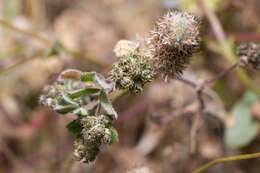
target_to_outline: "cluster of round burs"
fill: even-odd
[[[138,48],[134,42],[128,41],[123,41],[125,42],[120,41],[116,46],[115,52],[120,58],[118,62],[114,63],[112,71],[110,73],[110,77],[115,83],[115,87],[119,89],[128,89],[132,93],[138,93],[142,91],[145,84],[151,82],[153,79],[153,75],[152,70],[147,58],[141,55],[139,51],[138,52]]]
[[[116,88],[123,89],[128,89],[133,93],[138,93],[142,91],[144,84],[152,81],[156,76],[162,76],[166,81],[168,77],[173,78],[179,77],[188,64],[189,64],[190,58],[193,54],[199,52],[200,48],[200,38],[199,29],[200,23],[198,18],[187,12],[174,11],[170,11],[156,22],[154,29],[150,32],[150,36],[144,46],[140,50],[140,43],[123,40],[118,42],[114,50],[116,54],[120,59],[114,65],[113,69],[110,74],[111,79],[115,82]]]
[[[150,33],[150,37],[148,40],[148,47],[149,45],[148,55],[150,58],[153,70],[157,75],[161,75],[165,79],[169,78],[167,77],[175,78],[180,76],[185,68],[189,64],[190,58],[193,54],[200,51],[200,22],[198,18],[191,14],[186,12],[175,11],[171,11],[157,21],[154,28]]]
[[[242,44],[238,46],[237,51],[238,56],[240,56],[242,60],[245,64],[249,64],[248,63],[252,64],[255,69],[260,70],[260,43],[257,43],[252,42],[248,43]]]
[[[98,115],[100,116],[86,116],[81,119],[80,123],[81,123],[83,128],[81,132],[82,136],[78,137],[75,143],[75,147],[74,154],[75,159],[81,162],[86,163],[90,162],[95,160],[96,157],[99,152],[102,145],[104,145],[112,143],[113,132],[112,131],[112,125],[111,120],[107,117],[109,116],[102,115]]]

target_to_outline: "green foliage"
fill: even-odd
[[[115,143],[119,141],[118,134],[117,130],[116,129],[112,127],[111,130],[112,134],[112,138],[110,144],[111,144]]]
[[[69,132],[73,134],[77,134],[76,135],[80,134],[83,128],[82,124],[81,124],[79,119],[77,119],[72,121],[66,126]]]
[[[111,88],[112,86],[107,83],[105,79],[102,75],[95,72],[84,72],[82,75],[81,80],[84,82],[89,82],[94,83],[101,87],[101,88],[111,90]]]
[[[102,75],[95,72],[81,72],[77,70],[67,70],[62,72],[55,84],[45,87],[44,94],[40,97],[40,102],[45,105],[51,107],[55,111],[61,114],[72,113],[78,116],[76,119],[70,122],[67,126],[68,131],[76,135],[74,155],[75,159],[81,162],[87,163],[94,160],[99,152],[102,145],[108,145],[118,141],[118,136],[117,132],[112,125],[112,120],[117,119],[117,114],[108,96],[109,92],[112,91],[112,85],[106,82],[105,78]],[[94,103],[94,106],[88,106],[87,110],[86,108],[89,103]]]
[[[234,123],[231,127],[227,127],[225,131],[225,144],[227,147],[235,149],[235,148],[239,148],[243,147],[247,145],[255,138],[258,133],[259,129],[259,122],[253,119],[251,115],[250,110],[251,106],[257,101],[259,100],[259,98],[255,93],[251,92],[247,92],[238,104],[234,106],[234,107],[231,114],[234,116]]]
[[[104,91],[105,90],[101,90],[100,94],[99,98],[100,96],[100,101],[102,106],[107,113],[107,114],[112,116],[114,118],[112,119],[117,119],[118,117],[117,113],[113,107],[113,106],[107,95]]]
[[[81,89],[77,91],[75,91],[69,94],[69,96],[72,100],[73,99],[81,97],[87,96],[98,93],[100,90],[101,89],[95,88],[89,88],[85,89]]]

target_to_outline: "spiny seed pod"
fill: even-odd
[[[252,64],[253,66],[256,70],[260,70],[260,43],[256,43],[250,42],[251,43],[247,43],[239,45],[237,49],[237,55],[240,56],[244,63],[246,61],[248,63]]]
[[[139,43],[137,42],[126,40],[120,40],[120,42],[119,40],[114,48],[114,50],[113,50],[117,57],[119,57],[119,58],[126,55],[130,54],[134,52],[137,52],[139,48]]]
[[[149,64],[148,59],[144,57],[134,53],[133,53],[126,55],[122,56],[118,62],[114,63],[112,71],[110,73],[111,80],[115,82],[115,87],[121,89],[128,89],[132,93],[138,93],[142,91],[145,84],[152,81],[153,79],[153,73]]]
[[[171,11],[157,21],[154,28],[150,33],[150,37],[147,42],[149,48],[148,55],[151,60],[153,70],[157,75],[160,74],[166,81],[168,77],[176,78],[180,76],[185,68],[189,64],[190,58],[193,54],[200,51],[200,31],[199,33],[200,26],[200,22],[198,18],[189,13],[185,12],[175,11]]]

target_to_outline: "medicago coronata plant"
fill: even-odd
[[[134,41],[122,40],[117,43],[114,50],[115,54],[119,60],[113,64],[113,67],[109,74],[109,79],[107,79],[97,72],[83,72],[76,70],[67,70],[62,72],[55,83],[44,88],[43,94],[40,98],[40,103],[44,104],[60,114],[72,113],[77,117],[67,125],[68,130],[76,136],[74,155],[75,159],[81,162],[88,163],[95,160],[97,155],[103,146],[112,144],[118,140],[118,135],[116,130],[113,126],[113,120],[117,120],[117,114],[108,95],[116,89],[127,91],[134,94],[142,92],[146,84],[151,82],[161,75],[164,79],[179,77],[188,64],[192,55],[200,50],[199,23],[199,19],[190,13],[178,11],[170,11],[156,22],[153,30],[151,30],[149,37],[141,47],[140,41]]]

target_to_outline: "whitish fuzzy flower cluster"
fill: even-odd
[[[145,84],[151,82],[153,79],[153,74],[147,58],[143,57],[134,52],[135,53],[128,54],[121,57],[118,62],[114,63],[112,71],[110,73],[111,80],[115,82],[115,87],[121,89],[128,89],[132,93],[138,93],[142,91]]]
[[[111,121],[108,117],[109,116],[101,115],[99,116],[88,116],[81,118],[81,122],[83,129],[81,133],[82,136],[77,139],[75,143],[75,147],[74,154],[75,157],[78,161],[86,163],[94,161],[100,150],[100,147],[103,145],[111,144],[113,139],[113,133]]]
[[[114,50],[113,50],[116,55],[116,56],[120,58],[120,57],[128,55],[132,53],[140,51],[139,50],[139,43],[137,42],[135,42],[127,40],[121,40],[119,41],[118,41],[114,48]]]
[[[156,74],[160,74],[163,78],[167,79],[169,77],[175,78],[181,75],[186,66],[189,64],[190,58],[194,53],[199,52],[200,48],[200,23],[198,18],[189,13],[185,12],[175,11],[171,11],[157,21],[154,28],[150,33],[150,37],[147,42],[149,48],[148,55],[151,60],[153,70]]]
[[[237,51],[238,56],[239,56],[243,59],[241,60],[247,61],[244,63],[248,63],[252,64],[255,69],[260,70],[260,43],[255,43],[251,42],[251,43],[242,44],[238,46]]]
[[[129,173],[154,173],[152,172],[151,172],[149,168],[144,166],[139,166],[141,167],[134,168],[126,172]]]

